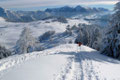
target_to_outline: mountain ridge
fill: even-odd
[[[109,11],[108,9],[100,8],[86,8],[79,5],[75,7],[63,6],[65,7],[55,8],[48,8],[44,11],[39,11],[41,10],[35,11],[15,11],[7,10],[1,7],[0,8],[0,17],[4,17],[3,18],[7,20],[5,21],[14,22],[28,22],[42,20],[50,18],[62,17],[69,18],[76,15],[83,14],[88,14],[100,12],[104,12]]]

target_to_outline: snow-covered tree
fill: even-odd
[[[78,27],[79,30],[78,35],[75,41],[75,43],[78,42],[82,42],[83,44],[98,50],[100,49],[100,44],[102,39],[101,38],[101,33],[100,28],[96,25],[90,25],[82,24],[84,25],[80,24],[82,25],[79,24],[79,29]]]
[[[110,27],[109,27],[107,32],[106,30],[106,38],[104,40],[105,45],[103,51],[102,49],[102,53],[115,58],[119,58],[120,60],[120,2],[118,2],[115,7],[116,14],[115,12],[112,16],[112,18],[110,22]]]
[[[83,44],[83,37],[84,35],[81,30],[80,30],[75,41],[75,43],[82,42]]]
[[[35,40],[31,33],[31,32],[30,28],[25,27],[21,34],[19,39],[16,44],[15,49],[15,53],[17,54],[28,53],[33,51],[35,47]]]
[[[68,25],[67,24],[65,33],[71,36],[72,34],[72,30],[70,25]]]
[[[99,50],[101,49],[102,41],[102,36],[101,32],[99,28],[95,28],[93,33],[93,37],[92,42],[93,40],[92,48]]]
[[[115,6],[115,10],[120,11],[120,2],[118,2]]]
[[[55,31],[48,31],[46,32],[42,35],[39,37],[39,41],[41,42],[49,39],[51,40],[53,35],[55,34]]]
[[[0,59],[7,57],[11,55],[12,55],[11,52],[11,51],[0,45]]]
[[[73,30],[77,30],[78,29],[76,25],[76,24],[72,26],[71,29]]]

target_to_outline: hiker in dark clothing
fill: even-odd
[[[79,47],[77,49],[77,53],[80,51],[82,43],[80,42],[76,42],[74,43],[78,44]]]
[[[75,42],[77,45],[78,43],[79,48],[82,44],[79,40],[79,42]]]

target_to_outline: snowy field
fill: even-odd
[[[35,52],[28,54],[18,55],[7,58],[0,61],[0,71],[1,77],[0,75],[0,80],[120,80],[120,75],[119,77],[120,71],[120,61],[116,60],[113,59],[103,55],[99,54],[99,52],[95,50],[85,46],[81,46],[81,48],[77,48],[79,47],[75,44],[64,44],[66,45],[61,45],[57,47],[43,51],[39,52]]]
[[[68,24],[71,25],[71,26],[76,24],[77,25],[80,23],[84,23],[88,24],[88,22],[82,19],[75,20],[73,19],[68,19],[68,23],[64,24],[64,23],[57,22],[53,22],[50,20],[43,21],[39,21],[27,23],[17,23],[5,22],[5,20],[1,18],[0,19],[0,43],[4,45],[9,48],[13,48],[11,47],[15,46],[16,41],[18,40],[22,30],[23,30],[24,27],[29,27],[32,31],[32,33],[35,38],[39,38],[37,37],[48,31],[55,31],[56,33],[60,33],[65,31],[66,27]],[[50,22],[51,23],[46,23],[46,22]]]

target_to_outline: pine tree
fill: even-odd
[[[7,57],[13,54],[10,53],[12,52],[10,51],[4,47],[0,45],[0,59]]]
[[[120,60],[120,3],[119,1],[116,5],[115,9],[116,11],[117,12],[113,14],[110,24],[110,26],[107,32],[106,31],[106,36],[107,36],[104,40],[104,41],[106,45],[105,47],[104,45],[104,50],[103,48],[102,53],[115,58],[119,58]]]
[[[66,34],[67,34],[71,36],[72,34],[72,30],[69,24],[68,26],[67,24],[66,28],[66,32],[65,30]]]
[[[33,51],[35,47],[35,40],[33,36],[32,37],[30,28],[25,27],[21,34],[19,39],[16,44],[15,49],[15,53],[17,54],[28,53]]]
[[[42,34],[44,35],[39,36],[39,42],[40,42],[50,39],[52,40],[52,37],[55,33],[55,31],[48,31],[46,32]]]

